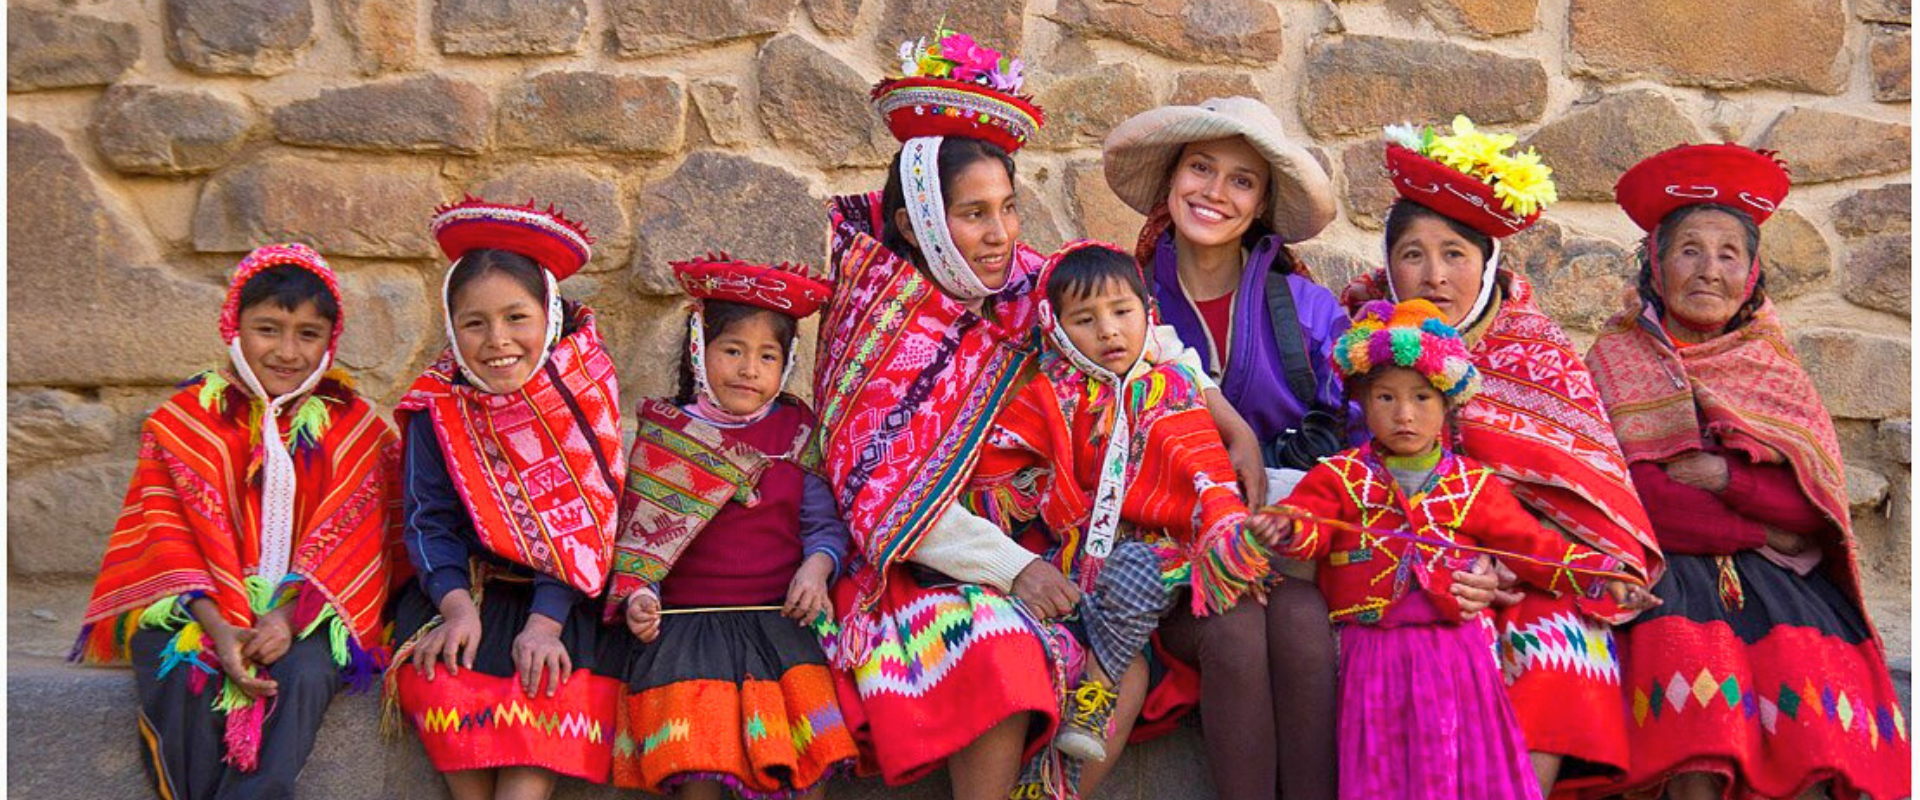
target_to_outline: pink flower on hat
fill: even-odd
[[[958,80],[971,81],[983,76],[989,76],[997,71],[1001,57],[998,52],[978,44],[967,34],[956,33],[941,40],[940,45],[941,56],[954,63],[953,77]]]

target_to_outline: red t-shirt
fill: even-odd
[[[1231,327],[1232,305],[1235,294],[1231,292],[1220,297],[1203,301],[1197,300],[1192,302],[1198,311],[1203,325],[1212,341],[1214,358],[1210,360],[1212,369],[1217,372],[1222,370],[1227,353],[1228,338]]]

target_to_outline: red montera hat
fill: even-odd
[[[1531,226],[1541,216],[1538,209],[1524,217],[1514,215],[1501,201],[1490,184],[1396,144],[1387,144],[1385,159],[1390,179],[1400,197],[1427,207],[1493,238],[1502,238],[1519,232]]]
[[[747,304],[801,319],[813,314],[826,302],[832,292],[829,284],[813,276],[805,265],[792,263],[758,264],[734,258],[723,251],[686,261],[671,262],[671,267],[684,290],[692,297],[702,300],[710,299]]]
[[[1024,83],[1024,64],[1020,59],[1002,54],[943,26],[931,37],[905,42],[899,47],[902,77],[883,80],[875,86],[871,94],[894,136],[902,142],[921,137],[956,136],[987,140],[1011,154],[1021,148],[1045,122],[1042,110],[1018,94]]]
[[[500,249],[518,253],[531,259],[550,272],[556,280],[562,280],[577,272],[591,257],[591,239],[584,224],[568,220],[550,204],[545,211],[537,211],[533,200],[522,206],[491,203],[468,194],[462,202],[438,208],[431,227],[433,234],[449,261],[456,261],[468,252],[477,249]]]
[[[1747,212],[1757,225],[1767,220],[1789,193],[1790,181],[1788,168],[1772,151],[1755,150],[1733,144],[1682,145],[1642,160],[1621,176],[1615,187],[1616,201],[1639,227],[1651,233],[1668,214],[1684,206],[1713,203]]]

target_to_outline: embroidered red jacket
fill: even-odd
[[[1405,531],[1426,540],[1485,547],[1589,569],[1619,571],[1620,561],[1542,527],[1489,469],[1465,457],[1449,454],[1441,459],[1425,491],[1408,498],[1368,445],[1337,454],[1310,470],[1283,504],[1321,518],[1339,520],[1375,529]],[[1388,608],[1417,587],[1426,592],[1444,619],[1458,619],[1461,610],[1450,592],[1452,570],[1468,566],[1475,554],[1470,551],[1297,520],[1292,539],[1278,555],[1321,562],[1317,580],[1327,600],[1333,622],[1377,623]],[[1525,582],[1554,593],[1570,592],[1583,596],[1575,604],[1581,612],[1601,618],[1620,611],[1597,578],[1510,557],[1503,562]]]

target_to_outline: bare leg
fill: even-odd
[[[1337,773],[1336,759],[1337,685],[1333,636],[1324,597],[1313,582],[1287,578],[1273,588],[1266,609],[1266,643],[1271,679],[1277,753],[1278,796],[1287,800],[1333,800],[1336,795]]]
[[[534,767],[508,767],[500,769],[495,794],[495,800],[547,800],[551,795],[557,783],[558,775],[550,770]]]
[[[1717,800],[1721,797],[1720,778],[1709,773],[1690,772],[1677,775],[1670,779],[1666,788],[1666,796],[1672,800]]]
[[[1197,665],[1200,673],[1202,730],[1210,773],[1220,800],[1273,800],[1276,784],[1276,739],[1266,638],[1267,623],[1263,606],[1247,599],[1225,613],[1196,619],[1182,602],[1161,626],[1162,642],[1174,656]]]
[[[1003,720],[949,758],[948,767],[954,800],[1005,800],[1019,778],[1031,714],[1022,712]]]
[[[1530,752],[1529,756],[1535,775],[1541,786],[1541,797],[1549,796],[1556,781],[1565,756],[1559,754],[1540,752]]]
[[[676,800],[721,800],[724,796],[724,789],[721,783],[714,781],[695,781],[682,784],[675,788],[673,795]]]
[[[478,769],[443,773],[453,800],[491,800],[494,793],[497,774],[497,770],[487,769]]]
[[[1105,761],[1083,764],[1080,785],[1082,797],[1090,797],[1117,764],[1142,706],[1147,692],[1148,672],[1144,658],[1135,661],[1121,678],[1118,689],[1118,698],[1112,720],[1112,730],[1105,743],[1108,756]]]

